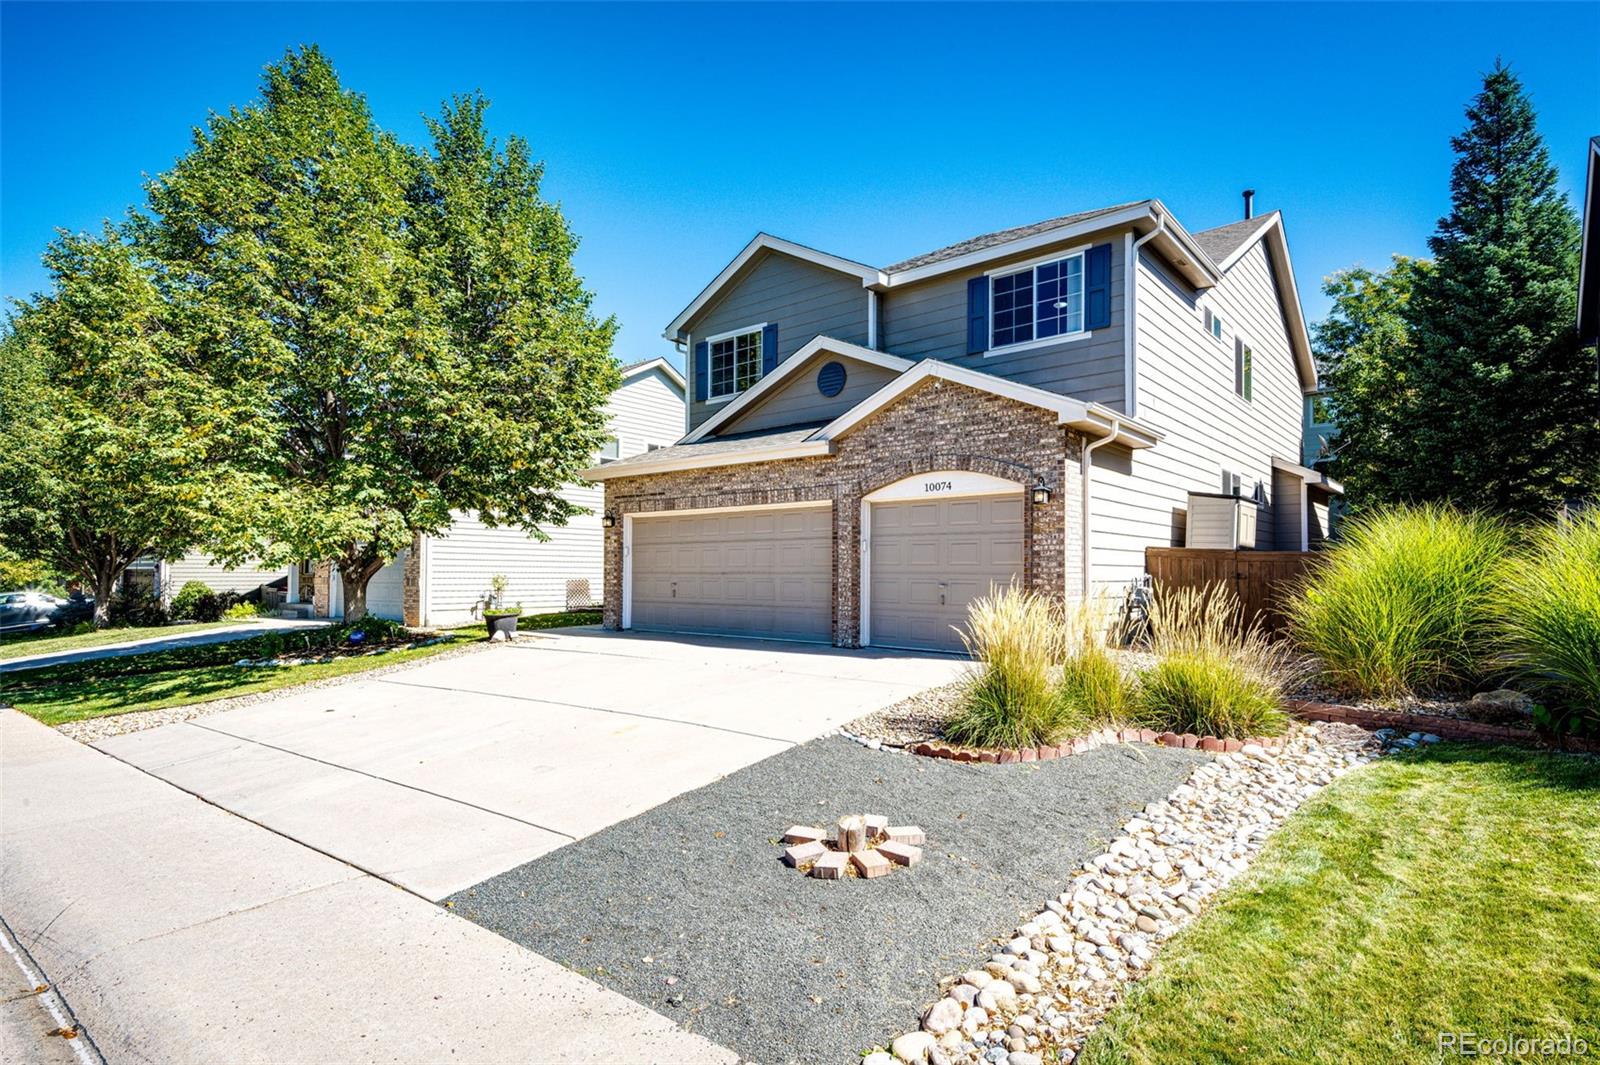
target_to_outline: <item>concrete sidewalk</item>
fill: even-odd
[[[150,637],[96,647],[79,651],[55,652],[46,651],[0,661],[0,674],[16,671],[90,660],[164,651],[177,648],[234,641],[273,632],[290,632],[324,627],[331,623],[326,620],[295,620],[263,618],[224,627],[209,628],[188,634]]]
[[[7,709],[0,709],[0,907],[8,924],[55,984],[109,1062],[455,1062],[592,1061],[735,1062],[735,1054],[679,1027],[670,1020],[412,894],[223,810]]]

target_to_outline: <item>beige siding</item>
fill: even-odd
[[[1144,547],[1182,544],[1187,492],[1219,492],[1224,468],[1239,473],[1246,495],[1259,483],[1270,497],[1273,487],[1272,456],[1293,457],[1299,454],[1302,393],[1265,247],[1258,244],[1234,265],[1219,286],[1199,296],[1169,276],[1144,253],[1138,266],[1137,418],[1166,436],[1156,447],[1132,453],[1103,447],[1094,455],[1091,545],[1092,578],[1097,585],[1116,589],[1143,572]],[[1234,392],[1234,337],[1243,334],[1255,352],[1253,402],[1247,403]],[[1227,332],[1220,343],[1204,332],[1202,309],[1208,303],[1224,317]],[[1260,536],[1271,543],[1273,533],[1270,507],[1258,516]]]
[[[225,569],[209,556],[198,552],[189,552],[180,559],[164,564],[164,576],[161,591],[163,599],[168,602],[188,581],[200,581],[214,591],[246,593],[288,574],[290,566],[269,567],[253,562],[247,562],[233,569]]]
[[[907,359],[934,357],[1034,386],[1121,408],[1125,390],[1123,348],[1125,252],[1122,232],[1109,232],[1072,240],[1070,247],[1109,243],[1112,248],[1111,281],[1111,317],[1109,327],[1074,341],[988,356],[967,354],[967,286],[969,279],[1003,267],[1005,262],[990,263],[884,293],[880,314],[881,348]],[[1049,254],[1048,250],[1037,250],[1012,258],[1011,262],[1033,261]]]
[[[424,622],[433,626],[466,623],[478,618],[483,600],[490,594],[490,577],[501,573],[509,579],[506,600],[531,612],[565,609],[567,580],[587,580],[596,603],[602,595],[602,524],[603,490],[598,485],[580,484],[562,489],[561,497],[590,511],[573,517],[564,525],[544,529],[549,539],[541,542],[518,527],[490,528],[474,515],[458,512],[447,534],[428,540],[425,557]],[[627,380],[612,396],[608,406],[611,427],[623,458],[675,442],[683,432],[683,396],[662,372],[655,370]],[[386,567],[385,574],[396,580],[404,559]]]
[[[763,323],[775,323],[778,328],[778,357],[780,362],[820,334],[864,346],[867,340],[867,292],[858,276],[840,273],[781,253],[769,252],[760,255],[721,296],[683,327],[695,344],[710,336]],[[689,429],[699,425],[722,405],[693,402],[695,361],[692,345],[686,357],[690,388]]]
[[[795,372],[754,408],[740,414],[732,423],[720,428],[718,434],[824,423],[844,413],[898,376],[896,371],[843,356],[823,353],[812,359],[806,367]],[[833,361],[840,362],[846,369],[846,383],[838,396],[826,397],[818,389],[818,374],[822,367]]]

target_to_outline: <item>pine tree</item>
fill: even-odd
[[[1600,393],[1593,360],[1579,349],[1574,328],[1580,230],[1537,129],[1534,108],[1516,74],[1498,62],[1467,111],[1468,127],[1451,141],[1457,155],[1451,178],[1452,208],[1430,240],[1434,268],[1420,276],[1405,312],[1416,351],[1413,382],[1427,402],[1414,429],[1395,428],[1416,441],[1418,475],[1407,494],[1416,499],[1443,499],[1496,512],[1541,515],[1564,498],[1589,495],[1600,489],[1600,428],[1596,414]]]

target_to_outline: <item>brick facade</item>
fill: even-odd
[[[422,558],[424,547],[424,537],[420,534],[414,534],[413,542],[403,561],[402,588],[402,611],[403,623],[410,627],[419,627],[423,624],[421,600],[422,572]]]
[[[992,475],[1028,488],[1042,484],[1052,492],[1048,504],[1024,503],[1024,585],[1053,596],[1078,595],[1082,561],[1080,436],[1059,425],[1054,413],[962,385],[934,378],[917,386],[836,442],[835,454],[783,461],[706,468],[606,480],[605,512],[618,518],[605,532],[605,626],[621,627],[623,515],[812,501],[833,503],[833,643],[854,647],[859,644],[860,518],[862,496],[910,476],[937,470],[962,470]]]

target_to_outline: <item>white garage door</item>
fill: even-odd
[[[960,651],[964,648],[956,629],[965,626],[969,601],[1023,577],[1023,497],[1020,491],[996,496],[881,503],[872,504],[870,535],[869,639],[874,646]]]
[[[832,526],[830,505],[799,508],[770,508],[632,519],[630,626],[634,628],[823,642],[831,641]]]
[[[403,621],[403,588],[404,570],[409,553],[408,548],[372,577],[367,587],[367,609],[369,614],[396,621]]]

